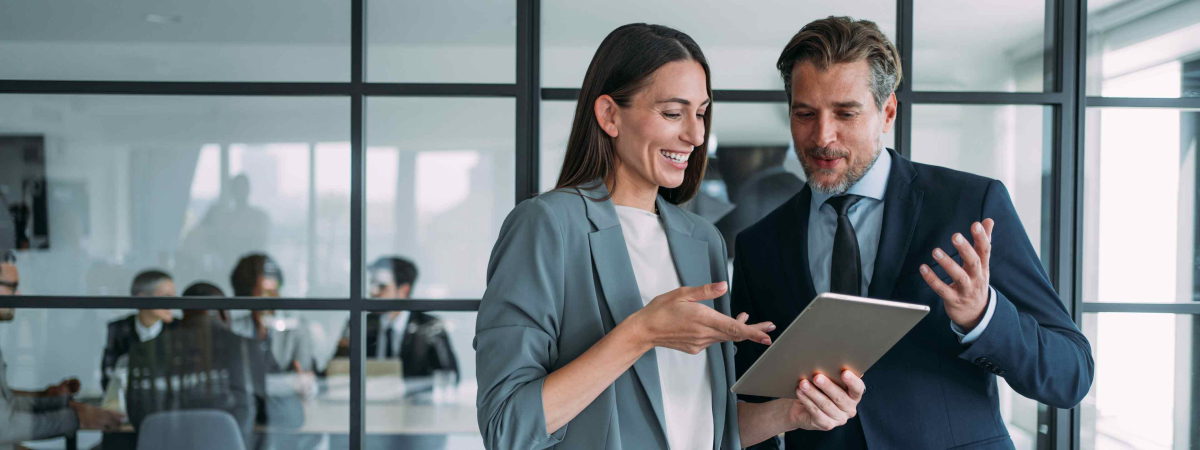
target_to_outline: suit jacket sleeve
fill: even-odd
[[[486,449],[543,449],[561,442],[569,425],[561,428],[552,435],[547,432],[542,396],[543,383],[558,357],[558,340],[565,282],[563,233],[552,208],[540,198],[523,201],[510,214],[502,227],[488,264],[487,285],[479,310],[474,345],[476,352],[479,391],[477,399],[479,425]]]
[[[735,254],[733,274],[733,280],[731,288],[731,316],[735,318],[743,312],[749,314],[748,323],[755,323],[763,321],[762,316],[754,309],[753,285],[750,279],[753,274],[747,272],[746,265],[743,261],[754,256],[740,248],[740,239],[735,239]],[[741,377],[765,351],[767,346],[748,340],[735,343],[735,371],[737,378]],[[746,448],[757,450],[776,450],[781,448],[782,441],[776,436]],[[738,400],[753,403],[762,403],[773,399],[763,397],[742,395],[738,394]],[[784,327],[780,324],[776,324],[781,331]]]
[[[1014,390],[1024,396],[1057,408],[1069,409],[1079,404],[1089,391],[1093,377],[1094,364],[1088,341],[1078,329],[1051,285],[1028,237],[1025,233],[1007,191],[999,181],[992,181],[984,198],[983,218],[991,218],[995,221],[990,262],[990,282],[997,292],[995,310],[990,323],[980,336],[958,356],[1003,377]]]

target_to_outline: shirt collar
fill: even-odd
[[[882,201],[886,192],[888,179],[890,175],[892,157],[887,149],[881,147],[880,153],[873,165],[862,178],[848,189],[845,194],[857,195]],[[812,191],[812,203],[818,207],[824,204],[832,195]]]
[[[384,325],[380,328],[385,330],[390,327],[399,330],[405,330],[409,316],[409,311],[402,311],[393,319],[389,322],[387,318],[387,313],[383,313],[380,317],[381,325]]]
[[[148,327],[143,326],[140,320],[136,317],[134,318],[135,330],[141,342],[145,342],[155,338],[163,329],[163,325],[162,321],[155,322],[152,326]]]

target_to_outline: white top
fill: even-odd
[[[159,335],[163,329],[163,324],[161,320],[155,322],[152,326],[148,327],[144,326],[139,318],[135,316],[134,318],[135,330],[140,342],[145,342],[153,339]]]
[[[680,450],[713,449],[714,431],[712,407],[712,380],[705,352],[694,355],[668,348],[655,348],[662,393],[668,443],[671,449]],[[640,209],[617,205],[616,209],[643,304],[647,304],[660,295],[682,286],[671,255],[664,226],[658,216]]]

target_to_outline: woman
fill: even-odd
[[[711,122],[709,67],[697,44],[684,33],[658,25],[632,24],[615,29],[599,46],[585,77],[557,189],[519,204],[505,221],[489,262],[488,286],[479,310],[476,333],[479,421],[486,446],[492,449],[538,449],[561,444],[565,448],[643,449],[741,448],[800,426],[828,429],[857,406],[840,388],[797,390],[801,399],[740,405],[728,388],[734,383],[732,342],[750,339],[769,346],[773,323],[748,325],[746,315],[730,319],[724,241],[712,225],[677,206],[696,195],[706,166],[706,138]]]

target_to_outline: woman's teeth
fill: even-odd
[[[666,157],[674,162],[679,163],[685,163],[688,158],[687,154],[666,151],[664,150],[660,150],[660,153]]]

